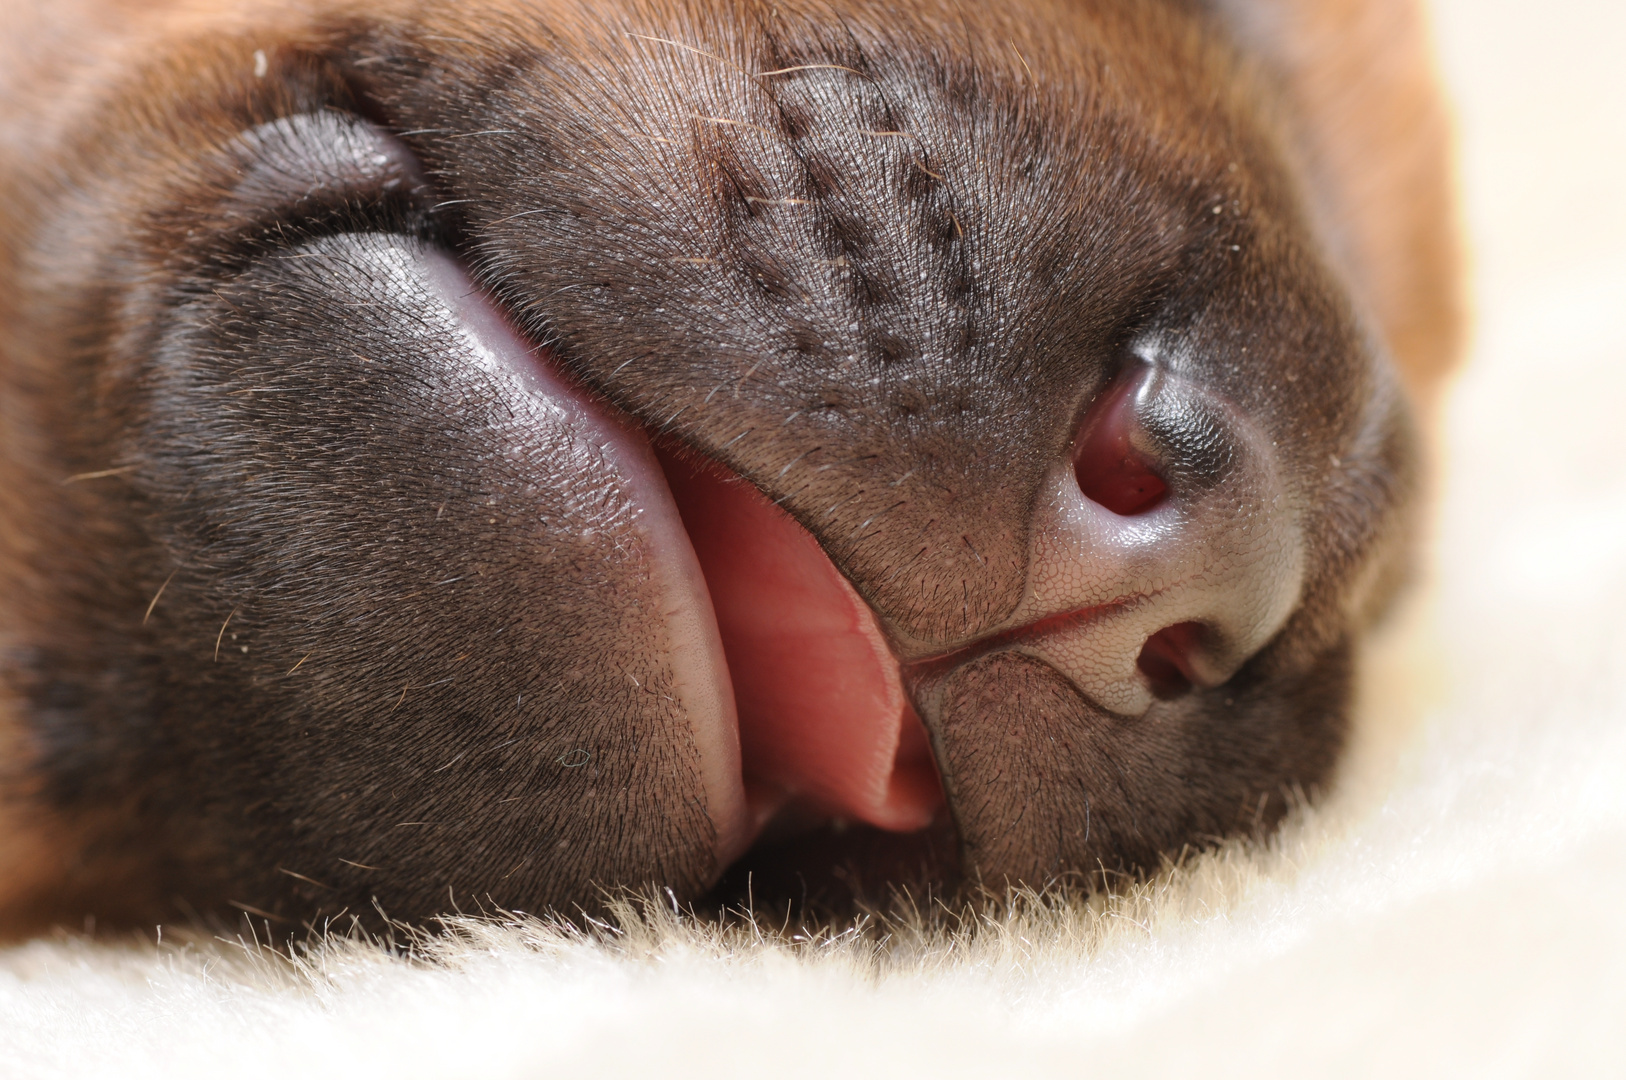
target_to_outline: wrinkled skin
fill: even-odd
[[[601,886],[655,884],[696,899],[754,842],[834,817],[954,836],[943,876],[1040,885],[1070,873],[1155,867],[1161,856],[1275,821],[1291,793],[1325,783],[1345,741],[1355,642],[1399,581],[1417,468],[1409,418],[1383,333],[1328,244],[1274,84],[1252,72],[1218,14],[1180,2],[1033,3],[1017,14],[929,2],[876,7],[695,3],[438,5],[176,22],[140,60],[108,61],[119,93],[66,104],[6,176],[3,374],[8,388],[5,654],[11,819],[44,838],[37,886],[6,898],[14,921],[81,913],[140,920],[236,909],[298,922],[358,911],[421,919],[454,907],[591,908]],[[882,796],[847,795],[839,750],[819,776],[746,720],[744,665],[715,551],[749,519],[822,567],[857,672],[876,659]],[[683,475],[722,476],[747,517],[703,520]],[[735,592],[775,619],[773,577]],[[805,674],[759,667],[767,696]]]

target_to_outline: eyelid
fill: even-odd
[[[297,113],[255,126],[231,138],[212,162],[213,181],[185,195],[186,204],[196,208],[187,243],[176,254],[181,261],[214,266],[237,265],[333,233],[385,232],[433,240],[429,211],[431,187],[415,155],[396,137],[362,118],[336,111]]]
[[[336,112],[317,112],[285,116],[250,129],[236,139],[228,152],[240,163],[241,175],[230,200],[251,207],[294,204],[330,193],[410,191],[428,187],[421,167],[409,149],[393,136],[363,119]]]

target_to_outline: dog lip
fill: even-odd
[[[634,526],[646,555],[649,584],[653,588],[671,677],[670,697],[689,726],[698,759],[698,779],[716,835],[714,849],[719,863],[733,859],[749,844],[747,803],[740,772],[737,715],[726,659],[707,585],[667,480],[643,427],[634,418],[568,376],[552,350],[534,345],[521,336],[505,308],[475,282],[459,260],[433,247],[421,256],[427,283],[443,298],[479,355],[519,378],[600,465],[634,510]]]
[[[1146,599],[1150,594],[1133,594],[1096,604],[1042,616],[1023,624],[988,634],[950,650],[910,661],[903,665],[907,678],[913,682],[924,681],[990,653],[1017,648],[1084,626],[1110,614],[1124,610]]]

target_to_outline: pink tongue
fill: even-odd
[[[896,662],[873,615],[807,531],[745,481],[716,466],[699,466],[663,450],[658,453],[707,582],[736,698],[746,794],[757,830],[786,803],[892,830],[911,831],[927,826],[944,801],[924,729],[904,694]]]

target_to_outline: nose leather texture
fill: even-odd
[[[1050,470],[1032,535],[1030,593],[1011,621],[1022,624],[1079,611],[1081,616],[1049,632],[1022,636],[1013,649],[1046,660],[1100,707],[1127,717],[1144,714],[1154,697],[1135,663],[1147,639],[1165,627],[1192,622],[1202,627],[1201,644],[1187,657],[1199,685],[1221,685],[1281,628],[1299,601],[1307,555],[1294,494],[1287,490],[1267,438],[1238,410],[1187,380],[1152,366],[1131,370],[1129,391],[1116,406],[1130,413],[1131,438],[1168,479],[1168,495],[1147,513],[1123,517],[1084,496],[1066,462]]]

